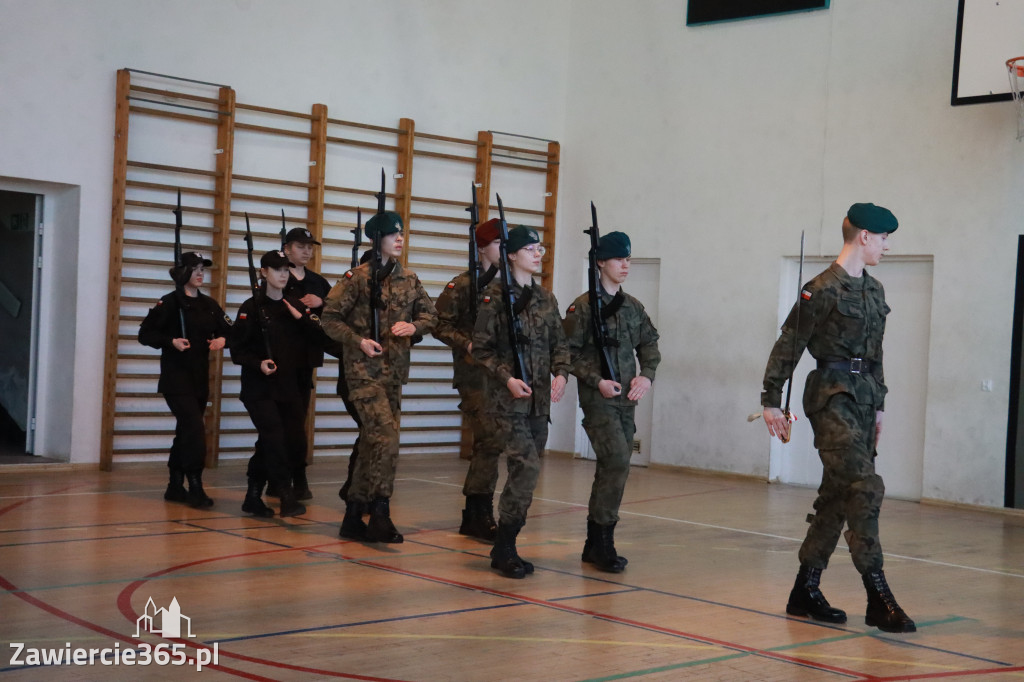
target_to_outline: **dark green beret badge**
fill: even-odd
[[[392,211],[386,211],[377,214],[368,220],[365,226],[365,234],[371,239],[378,233],[383,236],[402,231],[403,224],[400,215]]]
[[[629,237],[624,232],[614,231],[601,236],[596,254],[597,260],[604,260],[616,258],[627,258],[631,256],[631,245]]]
[[[883,207],[877,206],[872,203],[855,203],[850,207],[847,216],[850,221],[855,227],[874,233],[891,233],[896,231],[898,227],[898,221],[891,211]]]

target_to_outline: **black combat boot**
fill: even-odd
[[[896,601],[888,585],[883,571],[879,570],[871,573],[864,574],[862,578],[867,594],[867,606],[865,618],[865,623],[870,626],[874,626],[885,632],[896,633],[916,632],[916,626],[914,622],[902,609]]]
[[[496,530],[496,538],[490,554],[492,559],[491,567],[498,569],[506,578],[521,579],[526,575],[534,572],[533,564],[524,560],[518,555],[516,547],[516,539],[522,526],[499,523]]]
[[[346,501],[346,513],[343,518],[339,532],[339,537],[360,541],[366,541],[367,524],[362,519],[366,507],[365,503],[353,501]]]
[[[390,509],[389,498],[378,497],[370,502],[369,509],[370,516],[365,535],[366,541],[394,544],[402,543],[405,539],[397,530],[390,517]]]
[[[263,502],[262,497],[263,488],[266,482],[249,476],[247,491],[242,506],[243,512],[260,517],[268,518],[274,516],[274,511]]]
[[[587,526],[587,538],[581,558],[583,562],[594,564],[601,571],[616,573],[622,572],[628,563],[627,559],[617,554],[614,544],[614,533],[615,523],[603,526],[588,519]]]
[[[296,499],[300,501],[312,500],[313,496],[308,484],[306,473],[306,466],[296,467],[293,471],[293,487]]]
[[[847,623],[847,614],[842,610],[831,606],[819,588],[822,569],[811,567],[805,564],[801,564],[786,607],[787,614],[798,616],[808,616],[816,620],[832,623]]]
[[[494,542],[497,534],[497,525],[493,516],[493,504],[491,495],[481,494],[466,496],[466,507],[462,513],[463,520],[459,530],[460,534],[480,539],[489,542]]]
[[[213,506],[214,501],[207,496],[203,488],[201,472],[192,473],[186,474],[189,488],[188,492],[187,501],[188,505],[194,508],[208,508]]]
[[[283,517],[286,516],[292,517],[302,515],[306,513],[306,507],[300,503],[297,499],[293,488],[285,483],[280,483],[278,486],[280,502],[279,515]]]
[[[184,485],[184,480],[185,476],[183,471],[174,469],[170,469],[168,486],[164,494],[164,500],[183,503],[188,501],[188,495]]]

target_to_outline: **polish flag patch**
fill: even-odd
[[[804,300],[810,300],[812,296],[811,292],[805,289],[801,291],[801,298]]]
[[[446,288],[450,289],[454,289],[455,287],[455,283],[453,282],[449,282],[446,286]]]
[[[350,279],[353,275],[353,272],[350,270],[345,273],[345,277]]]
[[[240,313],[239,315],[239,319],[242,320],[248,319],[247,318],[247,313]]]
[[[483,297],[483,302],[486,303],[490,303],[491,299],[491,296],[487,295]]]
[[[570,313],[575,312],[576,307],[575,304],[572,304],[568,309],[567,313],[568,312]]]

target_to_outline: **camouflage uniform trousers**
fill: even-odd
[[[499,523],[520,528],[525,522],[540,472],[540,454],[545,446],[548,433],[548,416],[535,416],[524,414],[491,414],[496,431],[496,437],[502,445],[501,453],[505,455],[508,472],[508,476],[498,504]]]
[[[858,404],[850,395],[841,393],[832,396],[824,409],[809,416],[823,468],[822,481],[814,504],[815,514],[809,517],[810,527],[799,552],[800,563],[816,568],[825,569],[845,523],[849,526],[845,536],[855,567],[862,574],[880,570],[883,564],[882,548],[879,540],[878,517],[884,494],[884,483],[874,468],[876,410],[871,404]]]
[[[359,435],[358,454],[352,475],[351,487],[348,493],[348,499],[355,502],[369,502],[378,497],[388,498],[392,496],[399,452],[399,429],[401,402],[401,386],[374,383],[359,389],[359,397],[350,397],[361,423]]]
[[[635,427],[634,417],[635,405],[615,405],[605,401],[583,405],[584,417],[582,423],[596,456],[596,467],[589,504],[588,520],[601,525],[617,524],[619,518],[618,512],[629,473]]]
[[[497,437],[498,429],[492,416],[485,411],[483,395],[480,391],[459,387],[461,401],[459,407],[462,412],[473,436],[472,454],[463,489],[464,496],[479,495],[493,496],[498,478],[498,464],[503,444]]]

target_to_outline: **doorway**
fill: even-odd
[[[889,389],[875,470],[884,478],[887,497],[909,500],[920,500],[923,488],[924,445],[933,262],[930,257],[898,257],[892,256],[867,270],[885,286],[886,300],[892,311],[887,318],[884,342],[885,378]],[[806,376],[814,367],[815,362],[805,351],[796,369],[790,408],[797,417],[789,444],[771,438],[769,469],[769,480],[817,488],[821,479],[821,464],[813,444],[813,434],[802,408],[803,389]],[[790,311],[794,297],[799,263],[797,259],[787,259],[784,264],[780,286],[779,328]],[[805,260],[804,281],[808,281],[832,262],[831,258],[809,258]]]
[[[34,453],[36,352],[38,333],[39,270],[37,265],[41,263],[39,225],[42,219],[42,195],[12,191],[0,191],[0,318],[4,332],[0,336],[0,456],[18,456]]]
[[[623,291],[628,293],[642,302],[654,326],[658,327],[657,313],[659,306],[660,258],[633,258],[630,265],[629,276],[623,287]],[[647,396],[637,404],[634,417],[636,429],[634,437],[633,453],[630,462],[632,466],[649,466],[652,451],[653,407],[657,383],[655,382]],[[583,412],[577,403],[576,412],[575,450],[582,459],[597,459],[582,424]],[[588,288],[587,269],[585,266],[583,288],[585,292]]]
[[[1024,383],[1022,375],[1022,355],[1024,355],[1024,234],[1018,237],[1017,272],[1012,339],[1006,465],[1004,506],[1010,508],[1024,508],[1024,399]]]

